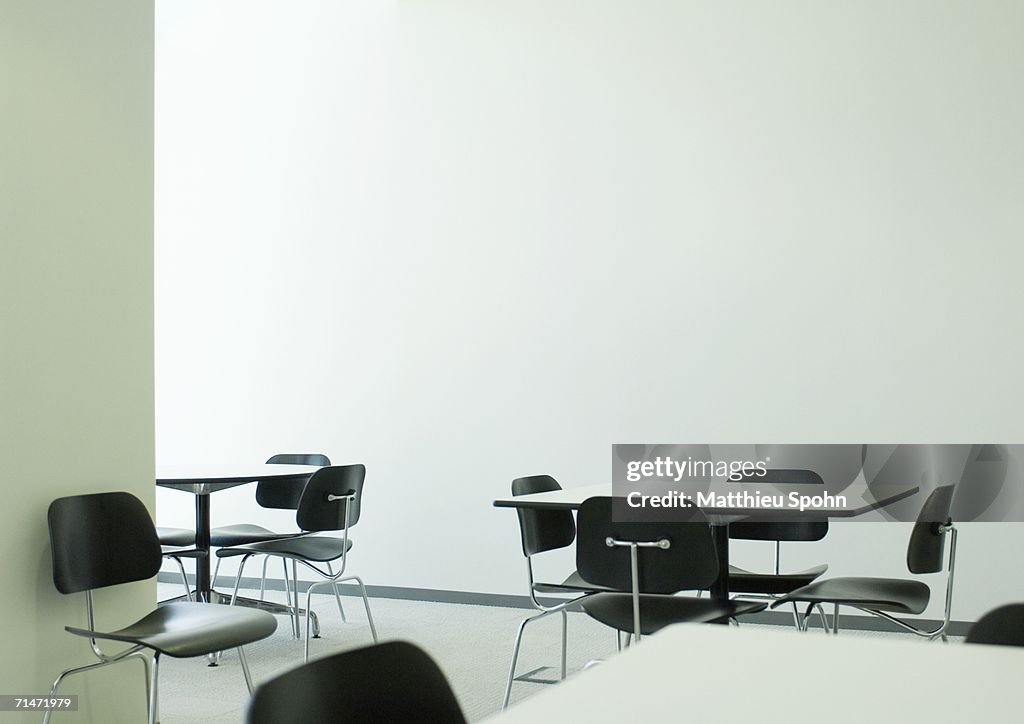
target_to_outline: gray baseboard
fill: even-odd
[[[533,608],[528,596],[524,595],[500,594],[419,588],[372,585],[365,586],[370,597],[379,598],[526,609]],[[864,615],[847,615],[841,617],[841,629],[889,632],[904,632],[898,626],[874,616]],[[766,611],[746,616],[742,619],[752,623],[792,627],[794,622],[790,611]],[[972,623],[968,621],[951,621],[949,635],[965,636]],[[157,577],[160,583],[181,584],[180,575],[162,571]],[[940,622],[936,620],[915,618],[913,623],[924,629],[936,629]],[[260,580],[254,577],[243,577],[240,588],[251,590],[259,588]],[[283,579],[267,578],[266,590],[284,591]],[[353,584],[341,584],[342,595],[359,596],[358,587]],[[311,582],[299,580],[299,589],[304,592]],[[558,603],[559,599],[540,599],[545,603]],[[314,595],[330,595],[325,588]],[[189,584],[194,584],[194,576],[188,575]],[[235,580],[225,577],[233,586]]]

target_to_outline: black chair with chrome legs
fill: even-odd
[[[966,643],[1017,646],[1024,646],[1024,603],[1015,603],[1001,606],[985,614],[970,629],[966,637]]]
[[[358,584],[374,642],[378,639],[363,581],[356,575],[345,575],[348,553],[352,545],[348,530],[359,521],[365,468],[362,464],[322,467],[309,478],[298,503],[296,518],[297,525],[303,533],[298,536],[219,549],[216,555],[221,558],[242,556],[231,602],[237,598],[238,588],[246,562],[254,555],[277,556],[294,564],[301,564],[326,580],[311,583],[306,592],[306,630],[304,659],[308,660],[309,651],[311,595],[316,588],[330,585],[341,609],[338,584],[347,581],[354,581]],[[309,534],[341,531],[342,537]],[[331,562],[340,559],[340,569],[334,573]],[[324,571],[316,565],[322,563],[327,567]]]
[[[774,543],[774,570],[770,572],[749,571],[734,565],[729,566],[729,591],[740,596],[762,598],[771,601],[811,583],[825,573],[829,567],[824,563],[798,571],[783,571],[781,563],[783,542],[812,542],[821,540],[827,535],[829,527],[827,518],[802,518],[790,521],[749,519],[733,522],[729,527],[729,538],[733,540],[765,541]],[[768,469],[763,476],[747,476],[735,482],[788,485],[824,485],[822,478],[815,471],[794,469]],[[793,609],[795,623],[799,623],[798,611],[795,603]]]
[[[673,511],[673,520],[650,522],[618,522],[614,513],[615,498],[596,497],[583,501],[577,520],[577,569],[584,580],[619,592],[598,593],[581,599],[582,609],[593,618],[619,631],[631,634],[635,642],[673,623],[727,623],[740,616],[765,610],[767,602],[732,599],[727,601],[673,595],[683,591],[708,589],[718,576],[718,560],[711,530],[702,512],[696,508]]]
[[[362,724],[391,724],[399,722],[415,722],[431,724],[465,724],[465,718],[445,676],[431,657],[415,645],[401,641],[393,641],[332,655],[298,667],[278,676],[257,689],[248,711],[247,724],[327,724],[355,722]]]
[[[918,615],[924,612],[930,600],[930,587],[922,581],[885,578],[847,577],[824,579],[795,590],[772,604],[772,608],[791,602],[808,604],[801,617],[800,628],[806,631],[811,613],[816,607],[825,619],[823,606],[831,603],[833,607],[831,631],[838,634],[840,606],[851,607],[884,619],[914,634],[931,639],[947,636],[951,614],[957,540],[957,532],[950,515],[954,492],[954,485],[936,487],[926,500],[913,527],[907,549],[906,563],[910,573],[918,575],[938,573],[943,571],[946,535],[950,533],[948,572],[946,582],[946,595],[943,621],[934,631],[919,630],[894,614]]]
[[[583,596],[608,589],[586,583],[575,570],[562,583],[547,583],[534,581],[533,557],[539,554],[568,547],[575,541],[576,528],[572,512],[565,510],[540,510],[525,508],[517,508],[523,554],[526,558],[530,601],[538,613],[523,620],[520,624],[516,635],[511,663],[504,694],[502,708],[508,707],[523,635],[527,625],[555,613],[560,613],[562,618],[561,641],[561,679],[566,678],[567,638],[567,609],[580,601]],[[546,475],[535,475],[514,479],[511,488],[513,496],[517,496],[561,490],[561,486],[553,477]],[[573,598],[551,605],[546,605],[538,600],[537,595],[573,595]]]
[[[116,631],[97,631],[95,627],[93,590],[155,577],[161,566],[161,549],[154,525],[143,503],[127,492],[110,492],[59,498],[51,504],[48,511],[54,586],[63,594],[85,592],[87,628],[65,627],[68,632],[89,639],[97,662],[66,670],[57,677],[49,691],[52,698],[66,676],[134,659],[141,661],[147,673],[148,718],[150,724],[157,721],[159,660],[162,655],[178,658],[202,656],[226,649],[237,648],[247,687],[251,693],[253,688],[243,646],[270,636],[278,626],[273,616],[263,611],[228,607],[205,603],[178,602],[161,605],[146,616]],[[112,655],[100,649],[98,639],[128,644],[126,648]],[[153,652],[152,664],[146,652]],[[46,711],[44,724],[52,712]]]
[[[211,530],[211,546],[216,547],[232,547],[302,535],[302,531],[288,532],[277,532],[256,524],[243,523],[216,527]],[[271,480],[258,480],[255,492],[256,503],[264,509],[296,510],[304,486],[292,480]],[[318,453],[287,453],[272,455],[266,462],[270,464],[305,465],[323,467],[331,464],[328,456]],[[299,637],[299,626],[297,610],[298,593],[294,580],[295,569],[293,565],[291,585],[286,560],[282,559],[285,591],[289,606],[293,611],[292,619],[293,636]],[[259,600],[263,600],[265,593],[268,556],[263,562],[260,587]],[[222,558],[218,557],[212,583],[216,584]],[[338,599],[341,616],[345,621],[345,613]],[[294,595],[295,604],[291,603]]]

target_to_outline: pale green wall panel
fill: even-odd
[[[61,669],[91,661],[88,643],[63,631],[65,624],[84,625],[84,597],[59,595],[52,586],[45,514],[50,500],[64,495],[105,490],[128,490],[153,505],[153,316],[152,312],[153,140],[153,6],[144,0],[0,1],[0,471],[0,545],[4,558],[0,571],[0,642],[0,682],[4,693],[41,693]],[[78,722],[138,721],[145,714],[141,665],[133,663],[67,680],[63,691],[82,695]],[[153,605],[156,588],[149,582],[116,587],[98,597],[100,626],[121,626]]]

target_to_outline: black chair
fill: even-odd
[[[255,524],[243,523],[217,527],[211,530],[211,547],[231,547],[301,535],[301,532],[277,532]],[[260,507],[272,509],[296,510],[304,487],[291,480],[271,480],[258,480],[254,497]],[[289,453],[272,455],[266,462],[272,464],[305,465],[323,467],[332,464],[325,454]],[[282,559],[286,599],[293,611],[297,608],[298,592],[295,585],[289,585],[289,574],[286,562]],[[265,592],[268,558],[264,558],[260,587],[259,600],[263,600]],[[297,637],[299,633],[298,615],[293,613],[293,635]],[[218,557],[211,584],[216,585],[221,559]],[[345,614],[339,600],[340,614],[345,621]],[[291,603],[294,594],[296,604]],[[293,567],[292,575],[293,582],[295,571]]]
[[[731,621],[739,616],[764,610],[768,603],[734,600],[724,601],[671,595],[682,591],[708,589],[718,576],[717,554],[710,527],[700,509],[679,510],[677,515],[686,519],[661,522],[617,522],[613,513],[615,498],[597,497],[585,500],[579,511],[577,541],[577,569],[584,580],[619,592],[599,593],[583,598],[580,603],[585,612],[597,620],[619,631],[631,633],[635,641],[668,625],[681,622],[720,623]]]
[[[909,572],[917,575],[938,573],[943,570],[946,533],[950,533],[950,546],[944,617],[939,627],[932,631],[922,631],[892,614],[920,615],[926,608],[930,599],[930,587],[921,581],[900,579],[855,577],[839,577],[817,581],[793,591],[772,604],[773,608],[788,602],[807,603],[807,609],[801,617],[800,629],[806,630],[812,609],[818,608],[824,620],[825,614],[821,607],[829,603],[833,604],[832,633],[839,633],[839,606],[848,606],[885,619],[917,635],[933,639],[941,636],[945,641],[950,623],[957,539],[957,532],[950,517],[954,485],[937,487],[926,500],[913,527],[908,545],[906,561]]]
[[[248,710],[247,724],[325,724],[358,722],[362,724],[392,724],[398,722],[414,722],[426,724],[465,724],[466,720],[445,676],[428,654],[409,642],[394,641],[336,654],[298,667],[258,687]]]
[[[525,508],[517,508],[523,554],[526,558],[530,601],[532,605],[539,613],[525,619],[520,623],[515,640],[513,653],[502,704],[503,710],[508,706],[523,635],[528,624],[554,613],[561,613],[562,619],[561,680],[566,677],[567,631],[567,609],[580,601],[582,597],[598,591],[606,591],[610,589],[586,583],[575,570],[561,583],[535,582],[532,557],[545,552],[568,547],[575,541],[576,528],[572,512],[567,510],[541,510]],[[535,475],[514,479],[511,488],[513,496],[517,496],[561,490],[561,486],[553,477],[546,475]],[[550,606],[540,603],[537,594],[577,594],[574,598]]]
[[[162,527],[158,526],[156,530],[163,557],[176,563],[185,591],[185,600],[193,601],[191,587],[187,579],[183,562],[184,558],[198,559],[206,557],[206,552],[195,548],[195,532],[190,529]]]
[[[762,597],[772,600],[811,583],[827,571],[828,565],[820,564],[800,571],[786,572],[781,571],[781,543],[786,542],[810,542],[822,540],[828,533],[829,524],[827,519],[808,518],[790,521],[768,520],[742,520],[729,525],[729,538],[735,540],[765,541],[774,543],[774,571],[769,573],[753,572],[730,564],[729,572],[729,591],[749,597]],[[737,482],[758,483],[785,485],[824,485],[822,478],[815,471],[792,469],[768,469],[764,476],[748,476]],[[799,616],[794,603],[794,617]]]
[[[221,558],[242,556],[231,602],[236,601],[238,588],[246,562],[254,555],[278,556],[295,564],[299,563],[326,579],[311,584],[307,589],[306,602],[306,631],[304,659],[308,661],[310,630],[310,610],[311,596],[315,588],[330,585],[337,599],[339,594],[337,583],[352,580],[358,583],[374,642],[378,640],[363,581],[357,575],[344,576],[348,552],[352,545],[348,531],[359,521],[365,468],[360,464],[320,468],[309,478],[298,504],[296,520],[304,535],[219,549],[216,555]],[[343,537],[305,535],[308,533],[342,531]],[[340,569],[336,574],[332,569],[331,562],[341,558]],[[327,571],[321,570],[315,563],[325,563]]]
[[[147,510],[141,501],[124,491],[59,498],[50,504],[48,515],[54,586],[63,594],[86,592],[87,628],[65,627],[70,633],[88,638],[98,662],[62,671],[49,691],[52,698],[66,676],[133,659],[141,660],[147,672],[148,715],[150,724],[155,724],[157,715],[159,660],[163,654],[177,658],[202,656],[225,649],[237,647],[247,687],[252,693],[252,682],[242,646],[270,636],[278,626],[273,616],[263,611],[228,607],[204,603],[179,602],[162,605],[144,617],[119,630],[107,632],[95,630],[93,589],[153,578],[161,566],[161,551],[155,528]],[[99,649],[98,639],[121,642],[130,645],[117,654],[108,654]],[[145,653],[146,649],[153,652],[152,665]],[[48,721],[51,711],[46,711],[44,723]]]
[[[966,643],[1018,646],[1024,646],[1024,603],[1014,603],[999,607],[985,614],[970,629],[966,638]]]

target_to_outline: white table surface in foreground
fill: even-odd
[[[533,724],[550,721],[645,724],[649,722],[816,722],[863,724],[926,722],[1021,722],[1020,687],[1024,672],[1024,648],[975,645],[823,633],[681,624],[644,639],[640,645],[534,695],[487,721],[496,724]]]

